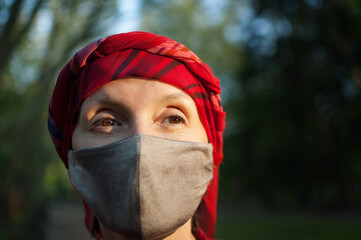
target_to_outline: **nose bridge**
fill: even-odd
[[[144,116],[140,115],[136,115],[133,120],[132,123],[132,128],[131,126],[132,131],[131,134],[134,135],[142,134],[147,135],[153,135],[152,130],[152,125],[150,119],[148,119]]]

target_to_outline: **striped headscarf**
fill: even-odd
[[[183,45],[165,37],[145,32],[132,32],[128,33],[118,34],[103,38],[88,45],[75,54],[68,64],[64,67],[60,73],[49,104],[48,125],[50,134],[56,149],[67,168],[68,166],[67,152],[71,149],[71,138],[78,119],[81,106],[85,99],[93,92],[103,85],[111,81],[127,77],[139,77],[158,80],[162,82],[176,86],[183,90],[192,97],[196,105],[200,119],[206,131],[209,142],[213,144],[214,176],[204,196],[196,214],[199,225],[197,239],[209,239],[213,237],[215,228],[218,185],[218,167],[223,158],[222,147],[223,140],[222,136],[225,125],[225,113],[222,108],[219,95],[221,91],[219,80],[214,76],[209,67],[205,64],[191,51]],[[94,222],[94,216],[84,201],[86,226],[91,230]],[[103,239],[100,232],[95,233],[98,239]]]

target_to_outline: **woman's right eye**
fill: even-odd
[[[115,126],[119,126],[120,124],[112,118],[103,118],[99,120],[92,124],[92,126],[97,127],[102,127]]]

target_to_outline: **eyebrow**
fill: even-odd
[[[117,107],[117,108],[121,107],[122,109],[126,109],[126,107],[123,102],[116,101],[112,99],[106,97],[102,97],[96,100],[94,105],[90,107],[99,106],[100,106],[104,105],[110,107]]]
[[[178,101],[187,102],[191,102],[192,100],[190,96],[189,97],[187,96],[183,93],[174,93],[176,94],[172,94],[162,97],[164,98],[161,98],[160,102],[162,103],[166,103]]]
[[[187,105],[193,101],[192,98],[184,93],[175,93],[173,94],[167,95],[161,98],[159,101],[160,104],[181,103],[185,103]],[[123,111],[127,111],[128,109],[126,105],[122,102],[115,101],[106,97],[103,96],[97,99],[96,99],[95,103],[87,107],[86,113],[87,112],[93,108],[99,106],[104,105],[110,107],[114,107],[123,109]]]

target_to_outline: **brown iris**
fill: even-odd
[[[178,124],[182,122],[182,121],[179,117],[175,116],[171,116],[170,118],[169,116],[169,123],[174,124]]]
[[[101,121],[101,125],[104,126],[113,126],[114,124],[114,120],[112,119],[104,119]]]

